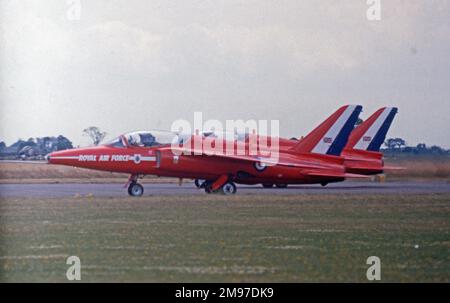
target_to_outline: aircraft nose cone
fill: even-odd
[[[65,150],[61,151],[55,151],[48,154],[45,157],[47,164],[55,164],[68,165],[72,164],[74,156],[76,156],[77,155],[70,153],[72,152],[68,150]]]

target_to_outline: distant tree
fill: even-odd
[[[26,146],[35,146],[36,144],[32,138],[31,138],[27,141],[23,141],[25,140],[20,139],[11,145],[11,147],[15,148],[19,151],[20,150]]]
[[[29,138],[26,142],[26,146],[35,146],[37,145],[35,139],[33,138]]]
[[[60,134],[57,138],[57,150],[61,150],[72,149],[73,147],[72,142],[68,139],[65,137],[61,135]]]
[[[391,138],[386,140],[385,144],[387,147],[387,148],[391,150],[400,149],[405,146],[406,146],[406,142],[404,139],[400,138]]]
[[[414,148],[414,147],[405,146],[402,150],[402,153],[413,153],[415,149]]]
[[[444,149],[440,148],[442,147],[437,146],[433,146],[429,149],[432,154],[443,154],[445,153]]]
[[[0,144],[0,150],[2,150],[6,148],[6,146],[5,142],[1,141]]]
[[[40,154],[47,154],[56,150],[56,147],[54,143],[54,137],[50,137],[46,136],[47,137],[36,138],[37,144],[40,150]]]
[[[83,130],[83,134],[89,136],[95,145],[98,145],[105,137],[107,133],[102,131],[97,127],[93,126],[92,126]]]
[[[417,143],[416,149],[419,150],[426,150],[427,148],[426,149],[426,144],[424,143],[419,143],[418,145]]]

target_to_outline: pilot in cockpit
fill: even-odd
[[[142,133],[141,135],[140,133],[141,144],[145,147],[150,147],[154,145],[156,141],[155,137],[150,133]]]

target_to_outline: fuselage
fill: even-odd
[[[54,152],[48,156],[48,163],[113,172],[125,173],[133,175],[151,175],[181,178],[215,180],[224,175],[229,175],[235,183],[252,184],[264,183],[279,184],[305,184],[338,182],[345,179],[341,177],[313,176],[303,173],[302,167],[307,167],[314,170],[330,172],[335,175],[345,173],[345,167],[342,158],[325,155],[303,154],[291,154],[287,152],[279,152],[279,160],[290,163],[296,163],[292,167],[285,165],[268,165],[263,170],[258,170],[253,162],[237,160],[232,158],[201,155],[174,154],[170,144],[160,144],[153,146],[133,146],[124,139],[123,144],[119,146],[112,144]]]

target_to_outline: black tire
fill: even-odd
[[[265,188],[272,188],[274,184],[264,183],[261,185]]]
[[[276,184],[275,186],[278,188],[287,188],[288,186],[288,184]]]
[[[138,183],[133,182],[132,184],[131,182],[128,188],[128,194],[131,196],[135,197],[139,197],[143,195],[144,191],[144,189],[142,185]]]
[[[227,182],[221,187],[220,192],[225,195],[231,195],[235,194],[237,190],[236,185],[232,182]]]
[[[319,184],[322,184],[320,185],[324,187],[328,185],[328,183],[327,182],[323,182]]]
[[[206,182],[206,180],[200,179],[195,179],[194,183],[197,188],[203,188],[205,186]]]

